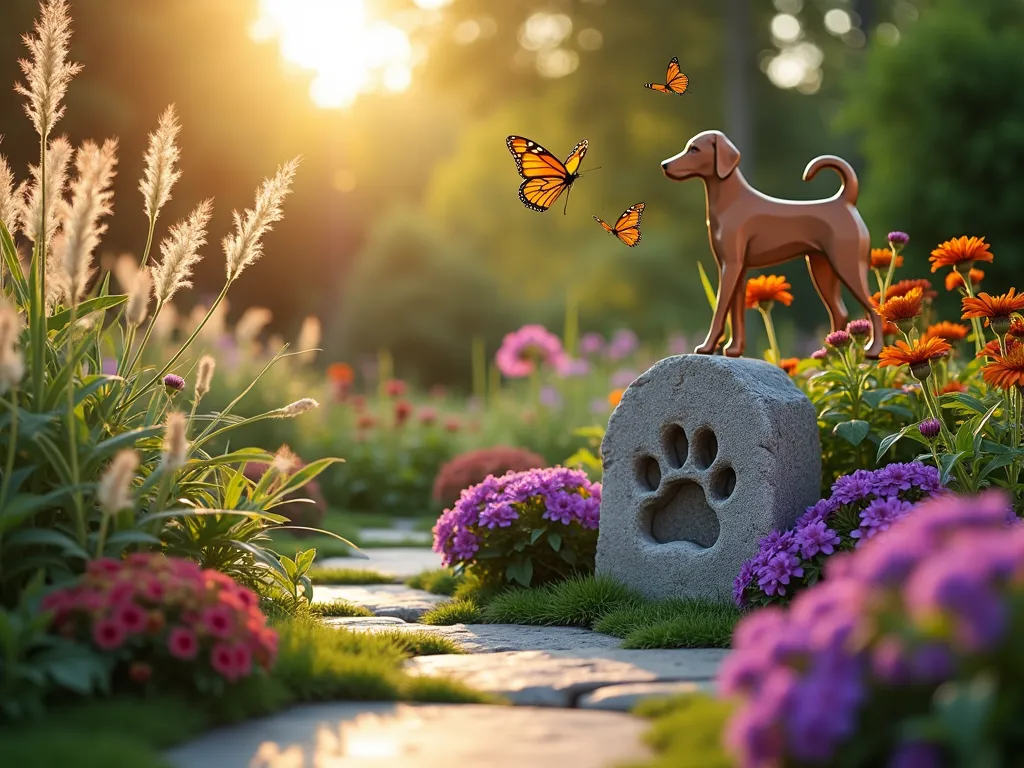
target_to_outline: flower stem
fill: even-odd
[[[975,346],[976,355],[980,354],[985,344],[983,329],[979,318],[972,317],[971,321]],[[964,274],[960,273],[967,296],[974,299],[974,293],[969,274]]]
[[[758,305],[758,310],[762,316],[764,322],[772,356],[772,361],[774,365],[778,366],[781,359],[777,340],[771,316],[770,311]]]
[[[11,424],[8,439],[8,448],[2,486],[0,486],[0,508],[3,508],[7,499],[11,477],[13,472],[17,446],[19,423],[18,392],[17,383],[11,389],[11,403],[4,402],[11,411]]]

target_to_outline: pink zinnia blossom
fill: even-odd
[[[229,680],[235,680],[236,674],[235,657],[231,646],[224,643],[216,643],[211,652],[210,661],[211,667],[220,675]]]
[[[246,676],[251,672],[252,664],[252,654],[249,648],[243,645],[235,645],[232,651],[234,660],[234,666],[236,675],[240,677]]]
[[[172,656],[179,659],[191,659],[198,653],[199,645],[196,635],[192,630],[182,627],[175,627],[170,631],[168,639],[168,648]]]
[[[247,588],[239,586],[234,592],[234,596],[236,597],[243,608],[248,610],[256,608],[258,605],[258,599],[254,592]]]
[[[122,567],[122,563],[116,560],[109,558],[100,558],[90,562],[87,567],[87,573],[91,575],[113,574],[119,572]]]
[[[524,325],[517,331],[506,335],[501,346],[496,355],[496,364],[500,371],[509,378],[521,378],[531,375],[541,365],[546,365],[559,370],[564,363],[565,354],[560,339],[540,325]]]
[[[148,617],[145,611],[137,605],[133,603],[127,603],[116,609],[115,614],[117,619],[123,627],[129,634],[133,634],[141,632],[146,628],[148,621]]]
[[[201,624],[205,630],[214,637],[223,638],[228,636],[231,632],[233,623],[230,609],[223,605],[218,605],[205,609],[202,613],[201,620]]]
[[[94,624],[93,631],[93,640],[98,647],[104,650],[112,650],[120,647],[126,638],[127,634],[125,627],[119,622],[111,619],[101,619]]]

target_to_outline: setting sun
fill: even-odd
[[[260,0],[258,16],[251,29],[252,38],[263,41],[277,39],[284,60],[315,73],[310,88],[310,97],[319,107],[334,108],[349,106],[360,93],[376,90],[403,91],[410,85],[413,50],[407,35],[402,29],[381,19],[370,18],[363,0]]]

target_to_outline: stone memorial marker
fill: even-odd
[[[598,574],[608,574],[651,598],[681,597],[731,600],[733,581],[743,562],[756,552],[759,540],[773,530],[786,530],[820,495],[821,459],[816,413],[811,403],[782,370],[766,362],[751,359],[682,354],[658,362],[629,386],[611,417],[602,446],[604,469],[600,528],[596,565]]]

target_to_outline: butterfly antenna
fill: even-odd
[[[582,174],[601,169],[602,167],[599,166],[594,168],[588,169],[585,171],[581,171],[579,172],[582,176]]]

